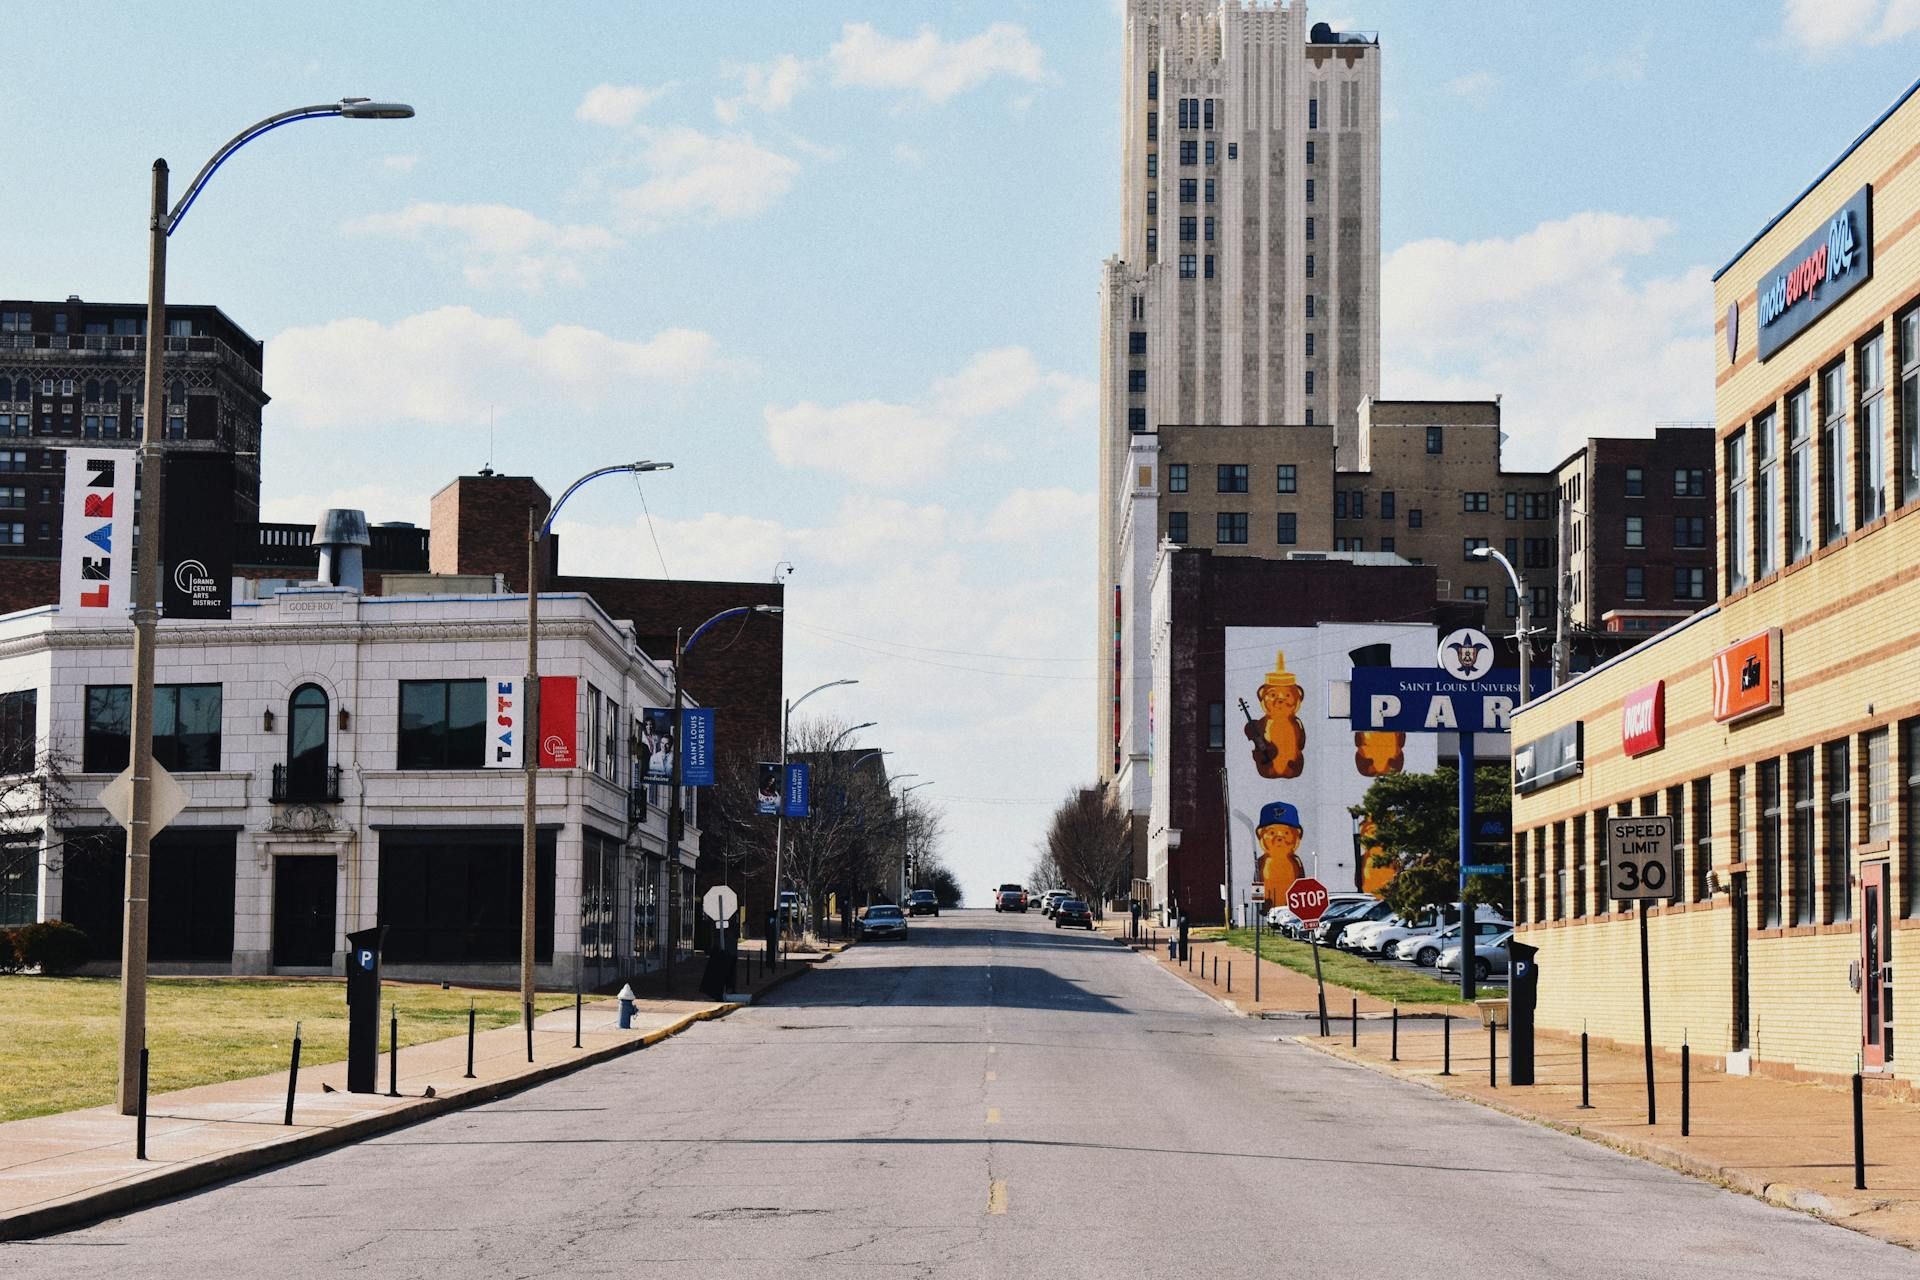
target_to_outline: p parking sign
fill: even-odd
[[[1610,863],[1609,896],[1617,900],[1670,899],[1676,896],[1678,878],[1674,844],[1675,819],[1670,815],[1645,815],[1637,817],[1610,817],[1605,821]]]

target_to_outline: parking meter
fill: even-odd
[[[1189,957],[1189,921],[1187,916],[1183,914],[1178,919],[1178,961],[1185,962]]]
[[[381,993],[381,954],[386,926],[377,926],[345,935],[349,944],[346,962],[346,996],[349,1007],[348,1091],[354,1093],[376,1093]]]
[[[1510,957],[1509,978],[1509,1012],[1510,1082],[1515,1085],[1532,1085],[1534,1081],[1534,1018],[1538,984],[1537,947],[1509,940],[1508,947]]]

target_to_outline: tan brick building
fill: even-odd
[[[1920,1075],[1920,1056],[1895,1029],[1920,1027],[1920,707],[1920,518],[1920,386],[1920,102],[1911,90],[1716,276],[1717,604],[1522,710],[1513,722],[1517,753],[1553,734],[1582,760],[1561,780],[1514,797],[1516,895],[1523,940],[1541,947],[1541,1025],[1633,1042],[1640,1035],[1635,918],[1610,899],[1601,821],[1611,812],[1677,815],[1683,849],[1676,900],[1649,912],[1655,1041],[1670,1052],[1688,1035],[1695,1053],[1740,1069],[1843,1075],[1858,1069],[1909,1092]]]

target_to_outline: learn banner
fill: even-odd
[[[125,622],[131,602],[134,500],[134,455],[125,451],[89,451],[65,450],[65,502],[62,520],[62,540],[60,613],[92,626]]]

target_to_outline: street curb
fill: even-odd
[[[586,1052],[568,1061],[539,1066],[509,1078],[480,1085],[453,1095],[414,1099],[409,1106],[183,1165],[140,1181],[84,1192],[73,1198],[0,1216],[0,1242],[30,1239],[86,1225],[240,1176],[265,1170],[507,1096],[658,1044],[701,1022],[720,1019],[746,1006],[740,1003],[722,1003],[689,1014],[632,1041]],[[808,966],[772,976],[755,997],[811,970]]]
[[[1453,1090],[1429,1075],[1354,1055],[1345,1045],[1322,1043],[1318,1037],[1291,1036],[1283,1039],[1341,1061],[1533,1124],[1560,1132],[1784,1208],[1798,1211],[1886,1242],[1915,1250],[1915,1241],[1876,1234],[1850,1220],[1902,1202],[1861,1196],[1834,1196],[1803,1186],[1766,1180],[1733,1168],[1717,1164],[1666,1144],[1632,1139],[1563,1122],[1491,1098]]]

